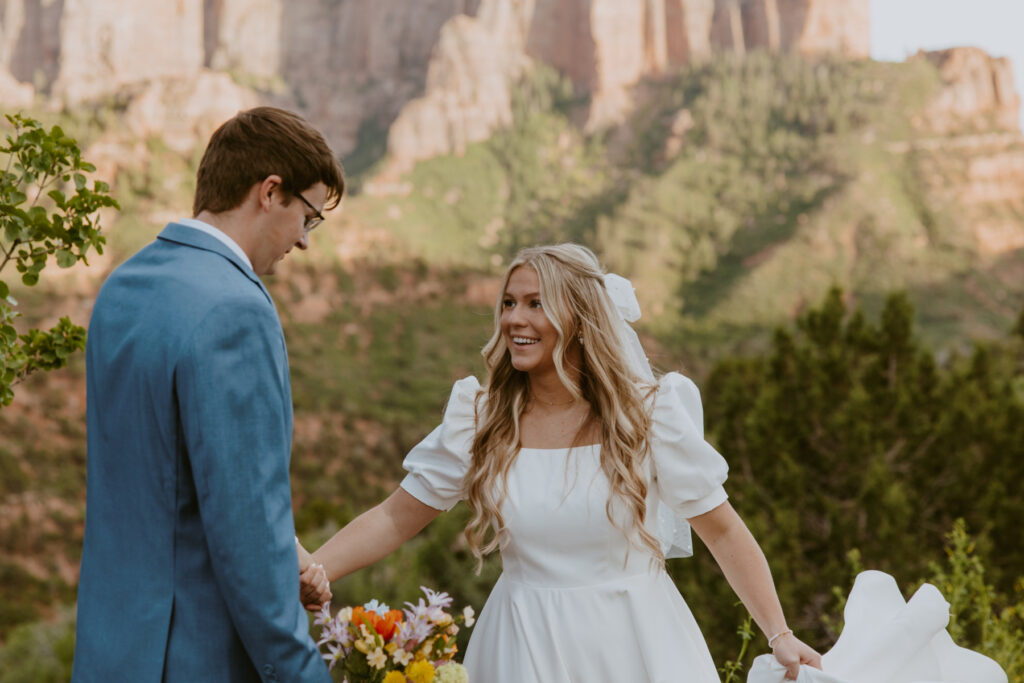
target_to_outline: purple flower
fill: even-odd
[[[435,591],[424,586],[421,586],[421,588],[427,596],[429,606],[433,607],[446,608],[450,607],[453,602],[453,598],[446,593]]]
[[[330,603],[325,603],[317,614],[316,618],[313,625],[322,626],[330,622],[332,618],[330,610]]]
[[[345,656],[345,654],[342,648],[332,643],[328,645],[328,652],[322,655],[323,658],[328,664],[329,669],[333,669],[334,665]]]

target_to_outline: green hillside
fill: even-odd
[[[515,101],[515,125],[462,154],[423,162],[404,178],[405,188],[390,196],[358,196],[349,201],[346,216],[352,228],[384,228],[406,252],[434,263],[479,266],[500,265],[522,244],[575,239],[595,248],[608,265],[633,279],[646,313],[646,329],[665,339],[685,339],[691,351],[734,348],[798,313],[835,283],[876,312],[888,290],[905,288],[918,309],[925,338],[940,347],[979,337],[998,337],[1024,302],[1024,279],[1007,276],[1012,267],[978,255],[965,210],[949,200],[969,150],[907,151],[902,147],[921,136],[909,123],[939,86],[937,71],[924,60],[900,64],[755,54],[743,59],[722,59],[637,88],[638,112],[623,127],[586,137],[573,124],[582,103],[572,98],[571,87],[543,70],[522,84]],[[1005,255],[1004,261],[1020,261],[1021,253]],[[989,209],[1019,212],[1019,206]]]

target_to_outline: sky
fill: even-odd
[[[926,50],[968,45],[982,48],[994,56],[1011,58],[1018,93],[1024,94],[1024,0],[871,0],[871,51],[873,59],[889,61],[901,61],[919,49]],[[1024,128],[1024,110],[1020,121]]]

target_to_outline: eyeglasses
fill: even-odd
[[[311,231],[324,221],[324,216],[300,193],[296,192],[295,194],[308,208],[314,212],[314,216],[307,217],[303,226],[306,233]]]

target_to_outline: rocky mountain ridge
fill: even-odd
[[[0,96],[8,107],[28,106],[36,93],[47,98],[51,106],[65,107],[115,96],[153,96],[146,87],[161,87],[168,110],[183,93],[198,89],[189,102],[244,104],[246,97],[221,84],[210,89],[211,72],[230,73],[241,91],[253,85],[262,98],[299,108],[326,131],[340,153],[348,153],[358,144],[360,126],[369,118],[396,123],[387,146],[393,158],[406,162],[454,150],[483,137],[509,120],[508,83],[532,59],[553,66],[593,98],[589,121],[592,127],[617,121],[630,105],[628,88],[642,79],[721,51],[743,54],[747,49],[793,50],[807,54],[838,53],[860,58],[868,55],[868,0],[375,0],[340,0],[326,4],[317,0],[178,0],[171,2],[124,0],[9,0],[0,7]],[[167,79],[183,81],[183,86],[156,85]]]

